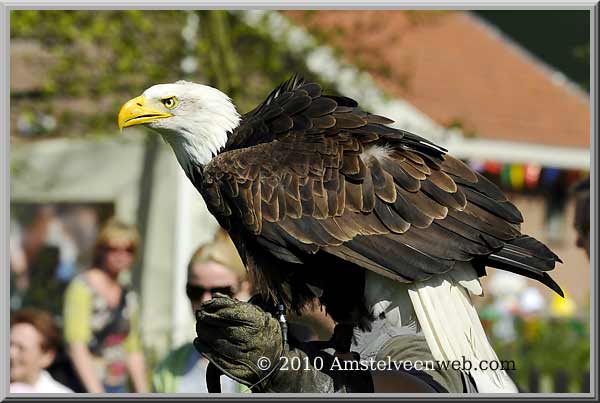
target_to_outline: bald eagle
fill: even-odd
[[[510,271],[540,281],[561,295],[561,288],[547,275],[561,259],[542,243],[520,232],[521,213],[493,183],[427,139],[389,126],[391,119],[363,111],[352,98],[323,94],[321,85],[294,77],[275,88],[261,105],[241,117],[229,97],[215,88],[184,81],[155,85],[122,106],[117,120],[120,128],[144,124],[159,132],[174,151],[176,158],[222,227],[228,230],[261,295],[298,312],[316,296],[335,321],[366,329],[374,318],[383,318],[394,326],[414,326],[423,332],[436,360],[497,360],[470,299],[483,293],[478,277],[486,275],[486,266]],[[504,370],[471,371],[480,392],[517,391]]]

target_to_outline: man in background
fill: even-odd
[[[590,255],[590,180],[588,176],[587,178],[578,183],[573,187],[572,192],[575,202],[575,211],[574,226],[577,232],[577,246],[584,249],[589,259]]]

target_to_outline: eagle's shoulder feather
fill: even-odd
[[[202,192],[211,212],[226,221],[234,219],[268,251],[280,259],[298,262],[303,254],[327,253],[400,281],[409,282],[424,280],[452,269],[456,262],[481,262],[477,265],[484,271],[486,259],[497,254],[499,263],[508,258],[519,260],[518,253],[530,254],[520,273],[545,281],[544,271],[554,266],[554,257],[541,250],[525,252],[525,247],[507,254],[505,247],[521,237],[520,226],[522,215],[494,184],[426,139],[389,126],[389,119],[362,111],[352,99],[323,96],[318,85],[296,82],[280,87],[248,120],[237,135],[240,142],[229,147],[205,167]]]

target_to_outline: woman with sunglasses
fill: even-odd
[[[87,391],[92,393],[133,392],[148,392],[149,388],[139,334],[138,309],[135,294],[123,285],[123,276],[127,275],[133,263],[140,238],[135,228],[116,220],[111,220],[100,231],[94,250],[92,267],[75,277],[66,289],[64,307],[64,334],[70,356]]]
[[[201,303],[212,298],[212,294],[219,293],[224,294],[240,300],[247,300],[250,295],[250,286],[246,278],[246,271],[240,258],[232,242],[224,231],[219,229],[213,242],[200,247],[193,255],[188,265],[186,291],[192,311],[196,311]],[[153,387],[155,392],[164,393],[208,393],[207,386],[205,382],[208,360],[198,353],[191,342],[189,342],[171,352],[157,367],[153,375]],[[243,386],[226,377],[221,377],[222,393],[234,393],[243,391]]]

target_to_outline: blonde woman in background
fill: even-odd
[[[149,392],[149,387],[139,334],[138,309],[135,294],[122,284],[122,276],[131,269],[139,243],[139,237],[135,228],[113,219],[108,222],[101,230],[94,249],[94,258],[92,267],[75,277],[70,283],[65,293],[64,310],[64,335],[71,358],[80,377],[88,392],[96,393],[127,392]]]
[[[213,293],[222,293],[243,301],[249,300],[250,294],[250,285],[246,278],[246,270],[231,240],[225,231],[219,229],[213,242],[202,246],[194,253],[188,265],[186,291],[192,311],[196,311],[201,303],[211,299]],[[160,393],[207,393],[206,376],[206,370],[209,361],[198,353],[191,341],[171,351],[168,355],[156,368],[153,375],[153,390]],[[246,388],[227,377],[223,376],[221,380],[222,393],[234,393],[242,391]]]

